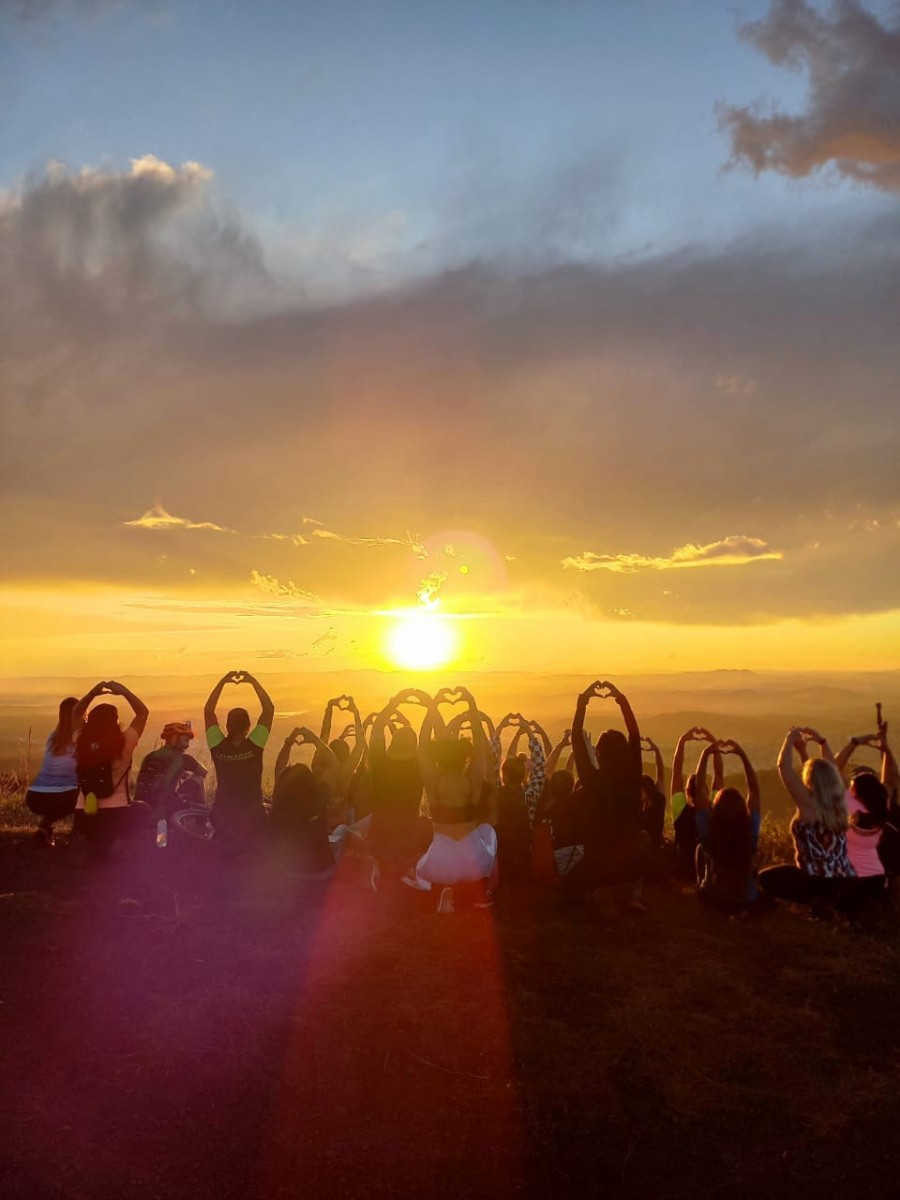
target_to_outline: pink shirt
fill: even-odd
[[[881,828],[870,830],[862,830],[851,824],[848,828],[846,836],[848,857],[858,877],[868,877],[886,874],[877,852],[877,847],[882,832]]]

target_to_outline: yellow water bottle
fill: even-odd
[[[96,815],[98,811],[98,798],[94,792],[90,792],[85,796],[84,811],[86,815]]]

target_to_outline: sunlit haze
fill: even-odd
[[[5,519],[0,536],[0,677],[214,676],[233,665],[270,675],[335,670],[658,673],[735,668],[850,671],[900,668],[897,281],[900,268],[900,27],[895,4],[845,5],[842,20],[825,4],[651,0],[622,3],[363,4],[31,3],[0,5],[0,86],[10,120],[0,122],[0,379]]]

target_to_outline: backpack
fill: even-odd
[[[154,808],[160,800],[165,789],[165,780],[169,769],[168,764],[163,763],[151,753],[145,757],[141,765],[135,785],[134,798],[135,802],[146,804]]]
[[[112,760],[105,760],[87,765],[79,765],[77,769],[77,780],[80,791],[86,797],[93,795],[98,801],[112,796],[119,784],[126,778],[126,794],[127,790],[127,777],[130,770],[130,764],[119,779],[113,780]]]

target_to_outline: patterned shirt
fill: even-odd
[[[853,877],[855,872],[847,854],[847,841],[845,832],[833,833],[819,823],[812,825],[795,817],[790,827],[795,846],[795,859],[797,867],[809,875],[824,878]]]
[[[542,742],[530,729],[528,735],[529,757],[529,774],[523,790],[530,824],[533,825],[539,800],[543,792],[545,777],[545,755]],[[501,773],[502,746],[499,733],[495,733],[489,742],[495,782],[500,783]]]

